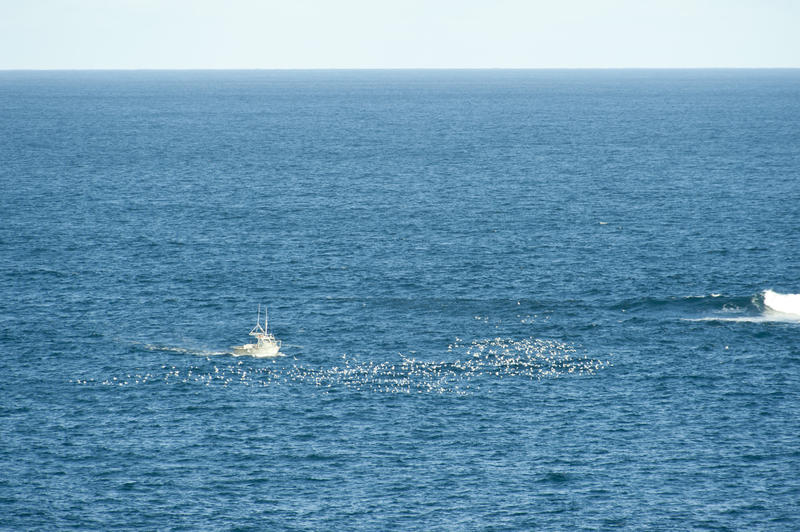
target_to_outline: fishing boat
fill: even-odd
[[[281,341],[276,339],[273,334],[268,332],[268,321],[267,310],[265,306],[265,320],[263,328],[260,323],[260,304],[258,310],[257,323],[250,332],[249,335],[256,338],[256,343],[252,343],[236,346],[232,346],[234,356],[251,356],[260,358],[265,357],[275,357],[280,355]]]

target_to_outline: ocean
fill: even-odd
[[[0,530],[799,530],[800,513],[800,70],[402,70],[386,71],[4,71],[0,81]],[[247,342],[260,307],[282,348],[278,358],[234,357],[230,346]]]

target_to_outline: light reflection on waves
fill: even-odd
[[[510,378],[536,380],[572,375],[592,375],[602,368],[610,366],[610,362],[579,355],[573,346],[553,340],[493,338],[464,343],[459,339],[448,347],[448,352],[459,356],[456,360],[437,362],[419,360],[401,355],[398,360],[391,362],[376,362],[343,355],[339,364],[327,367],[317,367],[295,363],[291,367],[273,363],[263,367],[246,364],[242,361],[228,364],[220,364],[221,359],[206,358],[206,365],[182,367],[162,365],[157,371],[132,373],[101,379],[78,379],[71,382],[86,385],[93,384],[121,386],[155,383],[194,383],[208,386],[215,385],[227,386],[236,384],[250,386],[268,386],[284,384],[305,384],[324,389],[345,389],[384,393],[443,393],[466,394],[483,384]]]

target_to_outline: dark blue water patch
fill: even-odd
[[[764,291],[798,294],[797,201],[799,95],[797,71],[645,71],[39,72],[0,72],[0,280],[0,446],[2,527],[10,529],[537,529],[797,529],[798,347],[798,319],[766,308]],[[232,357],[230,347],[247,341],[258,303],[269,305],[270,328],[283,343],[281,358]]]

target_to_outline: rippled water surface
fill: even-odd
[[[2,72],[0,85],[0,529],[290,529],[345,530],[556,529],[794,530],[800,528],[800,264],[800,73],[796,71],[641,71]],[[269,305],[270,329],[283,344],[280,358],[232,357],[231,345],[247,342],[258,304]]]

